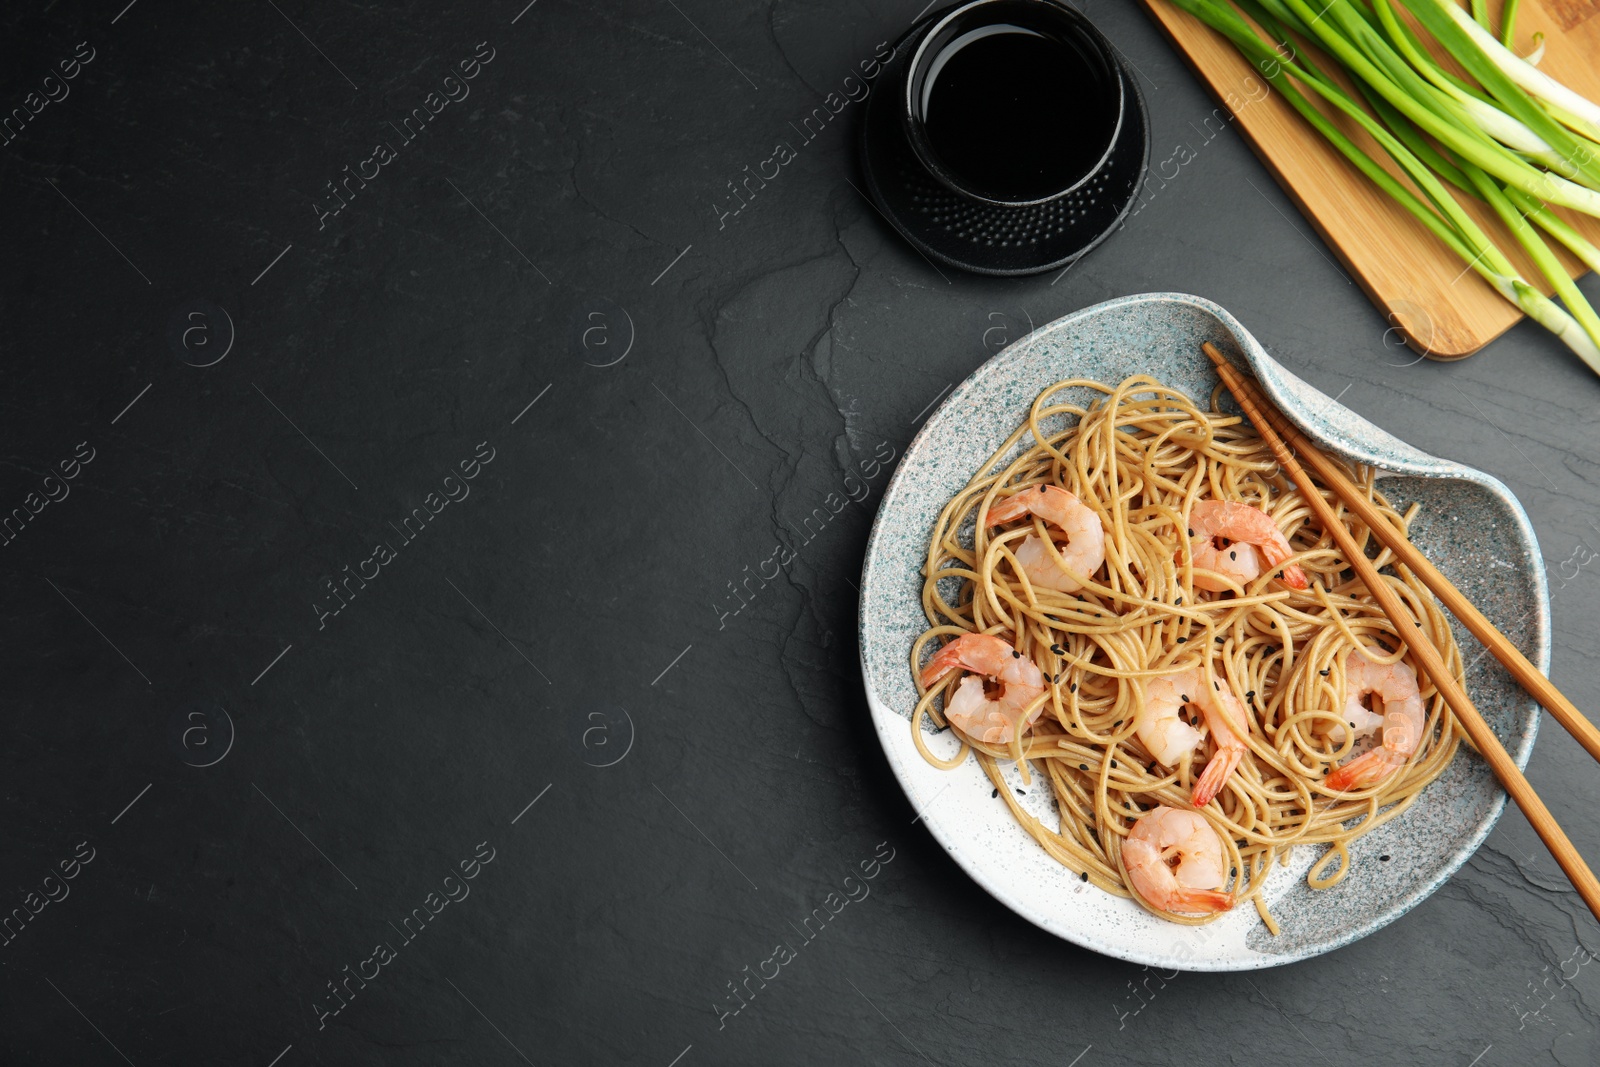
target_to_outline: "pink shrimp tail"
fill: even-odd
[[[959,666],[960,650],[958,643],[953,641],[943,646],[926,665],[920,675],[920,684],[925,691],[952,670]]]
[[[961,667],[973,672],[994,675],[1002,673],[1002,667],[985,664],[985,660],[1007,662],[1006,655],[1017,656],[1015,651],[1004,639],[985,634],[967,633],[959,636],[943,645],[923,669],[920,678],[922,686],[926,689],[952,670]]]
[[[1374,784],[1398,770],[1406,760],[1386,748],[1378,747],[1335,769],[1325,780],[1327,786],[1336,791],[1344,791]]]
[[[1195,783],[1192,793],[1192,803],[1197,808],[1203,808],[1216,796],[1241,761],[1243,753],[1242,749],[1221,749],[1211,759]]]
[[[1012,521],[1021,517],[1029,512],[1029,508],[1035,497],[1042,497],[1046,488],[1041,486],[1038,490],[1026,490],[999,501],[990,507],[986,514],[985,525],[994,525]]]
[[[1279,569],[1280,580],[1291,588],[1299,590],[1309,588],[1308,577],[1303,569],[1297,565],[1290,565]],[[1277,544],[1267,542],[1258,546],[1269,565],[1277,566],[1290,555],[1282,550]]]
[[[1166,910],[1177,913],[1213,913],[1231,910],[1235,902],[1232,894],[1219,890],[1180,888],[1169,894]]]

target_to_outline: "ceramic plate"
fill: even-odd
[[[1382,469],[1382,489],[1397,505],[1422,504],[1412,537],[1429,557],[1543,671],[1550,662],[1550,621],[1544,568],[1528,516],[1506,486],[1482,472],[1424,454],[1367,422],[1288,372],[1224,309],[1201,298],[1179,294],[1149,294],[1111,300],[1056,321],[995,356],[956,389],[918,432],[887,489],[869,541],[863,575],[859,639],[865,687],[879,740],[921,823],[979,885],[1021,916],[1065,940],[1117,958],[1155,966],[1207,971],[1242,970],[1285,964],[1337,948],[1378,930],[1423,900],[1468,859],[1490,832],[1506,800],[1485,763],[1465,748],[1406,814],[1354,842],[1352,874],[1332,890],[1312,891],[1303,876],[1322,848],[1299,847],[1263,890],[1282,931],[1274,938],[1247,905],[1202,928],[1170,923],[1086,883],[1055,862],[1016,824],[974,760],[944,772],[923,761],[910,738],[909,716],[917,698],[909,667],[910,646],[926,625],[919,598],[927,539],[939,510],[1019,423],[1042,387],[1068,376],[1114,382],[1145,372],[1203,402],[1218,382],[1199,345],[1209,339],[1255,375],[1279,407],[1324,450]],[[1519,765],[1526,766],[1537,731],[1538,707],[1474,638],[1457,624],[1470,695]],[[1021,801],[1050,826],[1058,821],[1049,790],[1029,789]],[[935,752],[950,756],[957,746],[947,733],[928,738]]]

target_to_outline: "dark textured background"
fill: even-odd
[[[940,275],[895,237],[853,187],[851,129],[836,121],[739,214],[718,223],[728,183],[918,11],[912,2],[461,3],[9,3],[0,19],[0,110],[10,111],[85,39],[95,57],[0,153],[4,372],[0,514],[24,505],[83,441],[95,456],[0,552],[5,908],[20,907],[76,849],[95,858],[0,951],[0,1039],[6,1063],[133,1064],[724,1064],[1588,1064],[1596,1062],[1600,934],[1516,812],[1444,890],[1378,935],[1315,961],[1252,975],[1159,977],[1049,938],[986,897],[916,827],[870,733],[857,672],[854,583],[885,471],[736,616],[729,586],[874,452],[902,451],[931,400],[1034,323],[1132,291],[1189,290],[1225,304],[1293,371],[1420,447],[1497,474],[1528,506],[1552,568],[1600,540],[1596,377],[1538,329],[1522,326],[1466,363],[1415,363],[1233,132],[1203,133],[1213,104],[1136,6],[1093,0],[1087,9],[1138,68],[1153,113],[1155,162],[1187,145],[1195,156],[1120,234],[1064,276],[1007,281]],[[495,57],[429,128],[322,230],[313,204],[483,41]],[[893,861],[745,1010],[720,1022],[712,1005],[883,841]],[[356,565],[482,441],[494,460],[338,614],[317,622],[322,577]],[[1600,858],[1600,774],[1553,725],[1542,734],[1530,771],[1584,852]],[[1590,566],[1556,592],[1554,677],[1580,706],[1600,707],[1593,669],[1599,586]],[[394,927],[484,841],[494,858],[412,943]],[[386,940],[399,953],[337,1016],[327,985]]]

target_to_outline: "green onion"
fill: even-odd
[[[1454,25],[1464,39],[1476,46],[1476,50],[1451,48],[1452,54],[1465,65],[1480,56],[1508,79],[1545,103],[1554,115],[1591,139],[1600,140],[1600,106],[1558,82],[1515,54],[1508,46],[1495,39],[1447,0],[1415,0],[1407,6],[1438,36],[1437,26]],[[1478,78],[1478,71],[1469,66],[1469,71]],[[1440,40],[1450,48],[1450,42],[1441,36]]]
[[[1505,45],[1489,31],[1486,6],[1474,0],[1476,19],[1449,0],[1401,0],[1430,39],[1470,76],[1462,79],[1434,58],[1424,38],[1400,18],[1388,0],[1299,0],[1170,0],[1225,36],[1311,126],[1365,175],[1510,302],[1559,338],[1600,374],[1600,318],[1570,278],[1539,230],[1600,271],[1600,249],[1546,207],[1547,201],[1600,218],[1600,107],[1549,77],[1507,47],[1514,33],[1515,1],[1508,1],[1500,29]],[[1530,284],[1446,187],[1447,183],[1487,203],[1565,305],[1565,310]],[[1372,137],[1412,184],[1404,184],[1308,100],[1307,94],[1321,98]],[[1291,33],[1320,47],[1350,76],[1366,106],[1317,68]]]
[[[1514,48],[1514,28],[1520,0],[1505,0],[1502,15],[1502,23],[1500,41],[1508,49]]]
[[[1578,142],[1600,137],[1600,108],[1517,56],[1446,0],[1408,0],[1408,7],[1460,64],[1492,94],[1510,114],[1520,119],[1558,151],[1570,157],[1567,162],[1600,183],[1600,160],[1593,148]],[[1578,124],[1571,128],[1584,135],[1581,139],[1557,121],[1561,115],[1546,110],[1541,104],[1554,105]]]

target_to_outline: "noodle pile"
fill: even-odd
[[[1337,793],[1322,781],[1332,768],[1368,746],[1343,725],[1346,654],[1365,646],[1398,661],[1405,650],[1388,619],[1248,422],[1222,412],[1215,392],[1208,411],[1150,377],[1135,376],[1114,387],[1085,379],[1056,382],[1035,399],[1027,419],[944,508],[933,530],[924,572],[922,603],[930,624],[911,649],[913,673],[947,640],[967,633],[994,633],[1045,672],[1044,713],[1007,745],[986,744],[954,731],[963,746],[952,759],[939,759],[926,747],[923,719],[946,727],[941,705],[963,672],[953,671],[923,692],[912,718],[913,739],[926,760],[947,770],[962,764],[970,748],[1019,823],[1062,865],[1110,893],[1130,896],[1120,845],[1142,813],[1159,804],[1191,811],[1190,789],[1215,747],[1211,736],[1173,769],[1157,763],[1133,732],[1144,684],[1158,675],[1204,666],[1244,701],[1251,725],[1244,759],[1203,813],[1224,842],[1234,900],[1252,899],[1270,931],[1278,931],[1259,894],[1275,859],[1285,863],[1293,845],[1330,845],[1306,877],[1311,888],[1330,888],[1350,873],[1349,842],[1401,814],[1452,759],[1464,736],[1427,674],[1417,676],[1427,715],[1420,745],[1404,767],[1372,786]],[[1278,567],[1227,593],[1198,592],[1184,530],[1194,502],[1206,498],[1252,504],[1273,516],[1311,585],[1294,591],[1273,580]],[[1030,584],[1013,554],[1023,536],[1059,533],[1035,518],[987,529],[977,521],[993,502],[1039,484],[1063,487],[1099,516],[1106,531],[1106,564],[1075,594]],[[1330,490],[1322,494],[1460,679],[1463,663],[1447,619],[1416,575],[1401,567]],[[1024,811],[1001,776],[1000,761],[1015,761],[1025,781],[1038,772],[1052,789],[1061,820],[1057,830]],[[1417,507],[1401,516],[1377,490],[1371,468],[1347,468],[1355,484],[1403,530]],[[1215,917],[1156,912],[1168,920],[1197,925]]]

